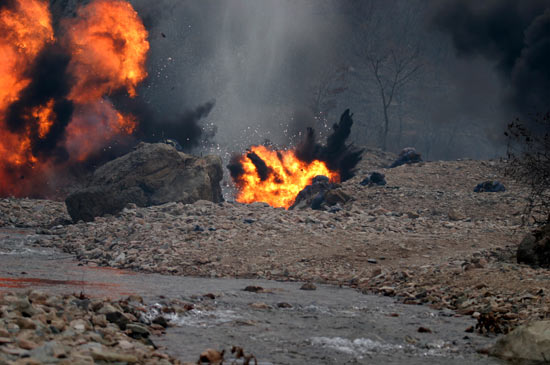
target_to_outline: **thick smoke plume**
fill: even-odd
[[[213,100],[196,107],[195,109],[187,110],[180,115],[163,121],[158,121],[155,117],[146,118],[143,114],[139,113],[134,114],[140,119],[140,122],[136,136],[141,139],[148,142],[157,142],[161,139],[174,139],[182,146],[183,150],[188,151],[198,146],[202,142],[208,141],[214,137],[216,130],[205,130],[200,122],[209,115],[215,105],[215,101]]]
[[[480,55],[495,63],[498,71],[507,85],[508,91],[505,102],[524,116],[534,113],[544,113],[550,109],[550,32],[550,0],[528,0],[524,1],[506,0],[477,1],[473,0],[453,0],[444,4],[436,14],[435,21],[437,27],[451,35],[456,49],[460,55],[471,56]]]
[[[350,135],[353,122],[352,115],[348,109],[341,115],[340,122],[333,125],[333,133],[327,137],[326,146],[316,142],[314,128],[308,128],[306,137],[298,146],[296,150],[297,157],[301,160],[309,163],[315,160],[319,160],[325,162],[329,169],[339,172],[342,182],[354,176],[354,168],[361,159],[362,149],[357,149],[345,143]]]

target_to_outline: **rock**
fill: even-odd
[[[280,308],[286,309],[291,308],[292,308],[292,305],[286,302],[279,302],[278,304],[277,302],[277,307]]]
[[[377,185],[382,186],[387,184],[386,180],[385,179],[385,175],[377,172],[373,172],[363,180],[360,183],[361,186],[368,186]]]
[[[351,197],[341,189],[332,189],[328,191],[325,194],[324,198],[328,205],[332,206],[338,204],[343,204],[351,200]]]
[[[221,160],[218,156],[208,156],[201,158],[179,152],[172,146],[165,144],[152,144],[140,143],[133,151],[98,168],[94,173],[87,187],[70,194],[66,200],[67,209],[73,221],[92,221],[94,217],[118,213],[131,202],[142,207],[174,202],[192,203],[199,200],[206,200],[219,203],[223,200],[219,183],[223,176]]]
[[[320,175],[315,177],[310,185],[306,186],[297,196],[293,204],[289,209],[303,209],[310,208],[316,210],[320,210],[325,202],[326,193],[331,190],[337,187],[338,185],[330,183],[329,179],[325,176]]]
[[[395,288],[393,287],[387,286],[383,286],[378,289],[383,295],[387,296],[391,296],[395,295]]]
[[[146,326],[140,324],[134,323],[128,323],[126,326],[126,331],[130,331],[131,337],[136,338],[145,338],[149,337],[150,333]]]
[[[524,325],[520,326],[505,336],[500,338],[490,351],[491,355],[505,359],[514,360],[521,360],[538,361],[546,363],[550,358],[550,321],[537,321]]]
[[[102,348],[92,348],[90,352],[91,357],[97,362],[103,361],[106,362],[118,362],[133,363],[137,363],[138,361],[137,357],[133,355],[124,354],[108,351]]]
[[[300,288],[300,290],[316,290],[317,288],[314,283],[309,282],[308,283],[304,283]]]
[[[110,322],[116,324],[121,330],[125,330],[128,323],[129,323],[129,318],[125,317],[123,313],[117,311],[115,312],[107,313],[106,315],[106,319]]]
[[[402,150],[398,157],[390,166],[390,168],[394,168],[405,164],[410,164],[417,163],[422,161],[421,155],[413,148],[411,147],[407,147]]]
[[[534,266],[538,266],[548,268],[550,268],[550,224],[547,225],[525,236],[518,248],[517,253],[517,262]]]
[[[197,364],[205,363],[212,364],[223,364],[225,350],[219,351],[212,349],[209,348],[202,352],[199,357]]]
[[[498,181],[486,181],[481,183],[480,183],[474,188],[474,192],[478,193],[483,192],[503,192],[507,191],[503,184]]]
[[[448,213],[448,218],[452,221],[459,221],[465,218],[464,217],[464,216],[454,209],[450,209]]]

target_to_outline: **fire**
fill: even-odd
[[[54,103],[54,99],[50,99],[46,105],[39,107],[35,108],[32,114],[32,116],[36,119],[38,127],[38,134],[41,139],[45,138],[54,123],[55,117],[53,109]]]
[[[132,98],[136,95],[136,86],[147,77],[145,63],[149,45],[147,40],[148,34],[136,11],[126,1],[114,0],[99,0],[79,9],[77,19],[67,22],[65,26],[68,37],[67,41],[72,52],[72,61],[70,67],[77,80],[71,92],[71,100],[80,103],[94,101],[109,93],[124,87]]]
[[[130,97],[136,97],[136,87],[147,77],[145,65],[149,49],[148,34],[137,13],[126,0],[94,0],[87,5],[78,9],[76,17],[61,22],[63,33],[55,37],[48,0],[11,0],[7,5],[0,4],[0,112],[0,196],[11,195],[26,195],[36,191],[36,182],[41,182],[56,169],[61,170],[69,163],[83,161],[92,154],[100,150],[115,137],[131,135],[137,129],[137,121],[135,117],[121,113],[105,97],[120,90],[125,90]],[[40,72],[42,55],[51,49],[66,56],[66,65],[56,77],[43,77],[47,82],[30,79],[36,72]],[[50,80],[61,83],[58,89],[49,86]],[[65,78],[69,84],[66,88],[59,78]],[[50,61],[58,70],[62,66]],[[43,93],[38,96],[31,93]]]
[[[238,190],[236,200],[241,203],[264,202],[274,207],[280,207],[289,208],[293,203],[298,193],[311,183],[314,177],[321,175],[327,176],[333,182],[339,181],[340,177],[337,172],[330,171],[324,162],[315,160],[310,163],[302,161],[296,157],[296,153],[292,150],[282,151],[275,151],[263,146],[252,146],[247,154],[240,156],[238,161],[241,169],[239,175],[235,180]]]
[[[19,93],[31,81],[25,78],[24,74],[36,56],[46,44],[54,41],[54,34],[47,1],[35,0],[18,0],[16,8],[6,7],[0,8],[0,59],[3,59],[0,63],[0,113],[2,114],[11,102],[15,101]]]
[[[67,129],[67,139],[66,146],[69,153],[74,159],[81,162],[86,160],[86,158],[104,146],[104,141],[108,141],[117,135],[128,135],[132,134],[137,126],[137,121],[135,117],[131,115],[126,115],[117,111],[112,104],[103,100],[96,103],[83,105],[79,107]],[[93,135],[96,138],[88,138]]]

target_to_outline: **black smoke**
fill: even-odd
[[[2,0],[2,2],[0,2],[0,10],[6,9],[10,10],[14,10],[15,8],[18,4],[16,0]]]
[[[67,98],[71,88],[71,77],[67,70],[70,59],[70,55],[62,48],[56,45],[49,45],[37,57],[34,63],[25,76],[32,81],[19,94],[19,99],[10,105],[7,112],[6,125],[11,132],[18,133],[27,130],[31,130],[31,146],[33,154],[38,157],[48,157],[55,156],[56,161],[62,161],[68,158],[67,150],[60,146],[65,137],[65,130],[71,119],[74,107],[72,102]],[[44,137],[40,137],[37,120],[32,111],[47,104],[53,99],[53,111],[55,115],[55,120],[49,131]]]
[[[340,122],[333,125],[333,132],[327,137],[326,146],[316,142],[315,133],[312,128],[308,128],[306,137],[298,146],[296,150],[296,154],[299,159],[308,163],[317,160],[325,162],[328,168],[333,171],[338,171],[342,181],[347,180],[354,176],[355,168],[361,159],[362,149],[358,149],[346,143],[351,131],[353,120],[349,108],[341,115]]]
[[[465,56],[482,56],[495,64],[507,87],[505,103],[524,116],[535,113],[547,112],[550,108],[550,38],[550,0],[493,0],[487,1],[465,0],[452,0],[442,4],[435,16],[434,23],[439,29],[451,35],[458,54]]]
[[[201,122],[210,114],[215,105],[215,100],[212,100],[176,115],[167,117],[164,113],[160,115],[152,110],[151,106],[139,99],[134,100],[120,95],[114,98],[114,102],[118,109],[136,116],[138,120],[138,128],[134,135],[139,140],[152,143],[155,143],[165,139],[172,139],[177,141],[185,151],[190,151],[194,148],[213,139],[217,129],[205,129]]]
[[[341,181],[347,180],[354,176],[355,169],[361,158],[363,150],[346,143],[351,131],[353,123],[352,115],[348,109],[341,115],[340,122],[333,125],[333,133],[327,137],[325,146],[316,142],[315,133],[312,127],[308,129],[305,139],[299,143],[295,150],[297,159],[309,163],[318,160],[325,162],[328,168],[333,171],[337,171],[340,175]],[[266,181],[273,172],[257,154],[249,152],[246,157],[255,165],[258,176],[262,181]],[[238,184],[245,172],[242,166],[240,155],[236,154],[232,157],[227,167],[233,180]]]

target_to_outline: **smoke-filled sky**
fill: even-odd
[[[397,89],[386,109],[389,122],[387,149],[394,151],[413,145],[429,159],[496,157],[503,153],[503,129],[513,119],[532,112],[547,112],[550,78],[548,63],[550,56],[550,0],[493,0],[481,2],[470,0],[427,1],[415,0],[184,0],[132,0],[148,28],[151,48],[148,64],[149,77],[138,90],[138,102],[117,101],[122,107],[141,114],[144,138],[176,138],[184,146],[207,150],[207,139],[224,152],[242,151],[251,144],[261,143],[266,139],[283,146],[297,139],[292,136],[311,126],[322,132],[328,130],[346,108],[355,114],[352,138],[357,145],[380,145],[384,124],[384,111],[380,85],[386,94],[397,69],[403,65],[402,75],[410,75]],[[52,6],[59,12],[67,2],[51,0]],[[70,0],[66,12],[72,12]],[[372,69],[379,64],[378,75]]]

